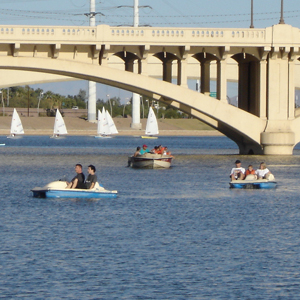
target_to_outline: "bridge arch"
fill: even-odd
[[[260,145],[260,134],[264,129],[266,125],[265,121],[236,107],[205,95],[177,85],[134,73],[118,70],[103,66],[87,64],[78,62],[39,58],[9,57],[0,57],[0,69],[23,70],[55,74],[93,81],[117,87],[147,96],[167,103],[203,121],[224,134],[236,142],[239,147],[241,154],[250,154],[248,153],[262,154],[262,148]]]

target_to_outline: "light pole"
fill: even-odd
[[[41,99],[43,95],[43,92],[40,92],[38,103],[37,112],[39,118],[39,108]]]
[[[285,24],[283,16],[283,0],[281,0],[281,17],[279,23],[280,24]]]
[[[250,28],[254,28],[253,19],[253,0],[251,0],[251,21]]]
[[[0,91],[1,95],[2,102],[3,110],[3,117],[5,114],[5,110],[3,96],[3,90]]]
[[[130,104],[131,103],[127,100],[130,98],[126,98],[127,102],[124,104],[123,109],[123,119],[125,116],[125,109],[126,105]]]
[[[110,105],[111,117],[112,115],[112,107],[109,93],[108,95],[105,95],[109,98],[108,99]]]

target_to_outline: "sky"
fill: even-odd
[[[251,0],[139,0],[139,26],[167,27],[224,28],[249,28],[251,20]],[[89,20],[86,15],[90,10],[90,0],[0,0],[0,24],[5,25],[46,25],[89,26]],[[131,26],[133,22],[133,10],[134,0],[96,0],[96,25],[103,24],[114,26]],[[281,0],[253,0],[253,16],[255,28],[264,28],[280,23]],[[45,91],[50,90],[65,95],[77,95],[80,88],[87,90],[89,84],[85,81],[69,82],[30,85],[34,88],[41,88]],[[285,23],[300,28],[300,0],[284,0],[283,5]],[[122,102],[131,97],[131,93],[97,83],[97,98],[103,99],[110,95],[110,97],[120,97]]]

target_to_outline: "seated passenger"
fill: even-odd
[[[236,166],[235,168],[232,168],[230,175],[232,181],[235,180],[243,180],[245,177],[245,170],[242,166],[241,168],[241,162],[240,160],[236,160],[235,162]]]
[[[67,187],[65,188],[73,189],[77,188],[78,189],[85,189],[86,187],[84,182],[85,178],[84,174],[82,172],[82,165],[80,164],[76,164],[75,168],[75,172],[78,174],[70,181],[72,182],[67,182]]]
[[[166,155],[171,155],[171,152],[169,151],[167,145],[166,147],[165,145],[163,154]]]
[[[164,152],[164,147],[161,146],[163,145],[159,145],[157,151],[158,154],[163,154]]]
[[[252,165],[249,165],[248,168],[245,173],[245,179],[252,180],[258,179],[257,178],[257,176],[255,170],[254,170]]]
[[[142,155],[146,153],[150,153],[149,148],[148,150],[147,145],[144,144],[142,149],[140,151],[141,156]]]
[[[136,150],[133,156],[136,157],[137,155],[141,155],[140,154],[141,147],[138,146],[136,149]]]
[[[91,189],[94,188],[95,185],[97,181],[97,177],[95,173],[96,171],[96,170],[95,166],[91,165],[89,165],[87,170],[89,174],[85,182],[86,186],[87,189]]]
[[[269,177],[275,178],[274,177],[273,175],[266,166],[267,165],[263,162],[261,162],[260,165],[259,169],[256,170],[256,174],[259,180],[260,179],[269,179]]]
[[[158,146],[154,146],[154,148],[149,152],[155,154],[156,154],[158,149]]]

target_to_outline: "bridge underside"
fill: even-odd
[[[272,137],[273,131],[266,132],[266,128],[271,126],[272,122],[255,115],[242,109],[232,106],[225,102],[174,84],[131,72],[114,69],[108,67],[64,60],[46,59],[42,58],[14,57],[0,57],[0,69],[7,70],[19,70],[58,75],[97,82],[113,86],[143,95],[155,99],[165,102],[177,108],[206,123],[230,138],[238,145],[241,154],[292,154],[293,147],[299,140],[299,136],[293,135],[287,143],[276,137]],[[287,133],[291,132],[291,125],[284,124]]]

